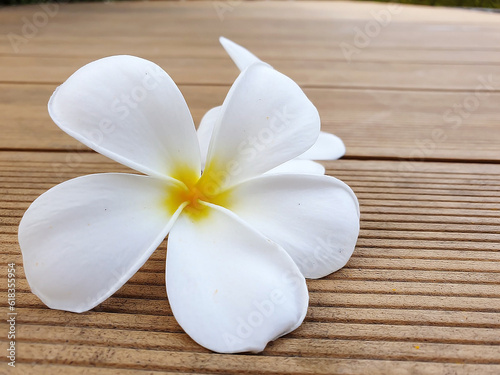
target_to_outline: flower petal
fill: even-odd
[[[180,165],[192,171],[200,172],[200,159],[194,124],[183,96],[168,74],[157,65],[147,60],[131,56],[113,56],[95,61],[81,68],[56,90],[49,101],[49,113],[53,120],[62,130],[96,151],[120,163],[151,176],[175,176]]]
[[[321,132],[318,139],[314,145],[302,155],[298,156],[299,159],[318,160],[335,160],[341,158],[345,153],[345,146],[340,138],[332,134],[324,132]],[[262,61],[245,48],[224,37],[220,37],[220,42],[233,61],[238,67],[242,71],[254,63]]]
[[[283,247],[295,261],[306,278],[313,278],[323,277],[343,267],[352,255],[359,232],[359,208],[356,196],[348,186],[339,180],[329,176],[297,175],[282,175],[264,176],[247,181],[233,188],[224,194],[225,207],[232,211],[265,236]]]
[[[345,155],[346,148],[342,140],[338,137],[332,134],[321,131],[317,140],[313,146],[295,159],[302,160],[335,160],[340,158]],[[202,169],[204,169],[210,142],[217,119],[220,114],[221,106],[210,109],[203,117],[197,131],[198,140],[200,145],[202,165]],[[293,171],[292,165],[298,169],[295,173],[300,173],[304,170],[314,174],[324,174],[324,167],[319,168],[319,164],[316,165],[303,163],[295,163],[293,160],[280,165],[267,173],[278,173],[281,171]],[[290,168],[286,167],[290,164]]]
[[[175,317],[184,330],[199,344],[216,352],[229,353],[250,351],[255,352],[263,351],[267,343],[297,328],[305,318],[308,302],[308,293],[304,278],[292,260],[282,248],[259,234],[232,213],[220,207],[207,204],[207,217],[194,217],[183,213],[172,229],[168,241],[166,282],[169,301]]]
[[[201,158],[202,169],[204,169],[205,165],[211,138],[213,133],[214,127],[220,113],[222,107],[218,106],[211,109],[204,115],[197,130],[198,141],[200,146]]]
[[[249,51],[243,47],[224,37],[220,37],[219,40],[221,44],[229,55],[238,68],[242,71],[251,65],[258,62],[262,63],[262,61]]]
[[[205,171],[202,178],[211,180],[219,190],[261,174],[301,154],[311,147],[317,139],[320,129],[320,119],[316,109],[294,81],[266,65],[257,63],[247,68],[236,80],[229,92],[223,104],[220,115],[217,120],[209,149]]]
[[[122,174],[97,174],[75,178],[54,187],[36,199],[26,212],[19,226],[19,241],[22,252],[25,274],[33,292],[49,307],[68,311],[81,312],[91,309],[106,299],[122,286],[144,263],[166,236],[181,209],[170,212],[165,206],[165,200],[170,192],[178,187],[174,183],[145,176]]]
[[[266,175],[273,174],[303,174],[324,175],[326,169],[320,164],[310,160],[302,160],[294,159],[284,163],[277,167],[265,173]]]
[[[200,146],[202,165],[202,169],[204,169],[209,146],[215,123],[222,107],[218,106],[211,109],[203,116],[197,131],[198,138]],[[268,174],[275,174],[288,173],[303,174],[301,173],[322,175],[325,173],[325,169],[321,164],[308,160],[303,160],[293,159],[278,166],[265,173]],[[312,148],[315,148],[314,144]]]
[[[345,155],[346,149],[344,144],[342,140],[338,137],[330,133],[320,132],[318,139],[314,145],[308,150],[304,153],[298,157],[298,159],[317,160],[335,160],[340,158]]]

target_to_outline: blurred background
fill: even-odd
[[[500,0],[395,0],[391,1],[381,0],[370,0],[376,2],[386,2],[406,4],[414,4],[436,6],[460,7],[471,8],[485,8],[496,9],[500,8]],[[5,5],[15,5],[48,2],[52,2],[45,0],[0,0],[0,4]],[[110,0],[67,0],[63,1],[56,1],[60,3],[65,2],[73,3],[74,2],[100,2],[104,1],[109,2]],[[113,0],[117,2],[124,0]]]

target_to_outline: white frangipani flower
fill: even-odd
[[[170,77],[154,63],[133,56],[114,56],[93,62],[81,68],[56,90],[49,102],[49,114],[62,130],[98,152],[145,175],[110,173],[82,176],[57,185],[38,197],[26,212],[19,226],[19,238],[26,277],[33,292],[50,308],[79,312],[91,309],[109,297],[134,275],[169,233],[166,267],[166,288],[172,312],[183,329],[199,344],[214,351],[226,353],[263,350],[268,342],[297,328],[304,319],[308,304],[308,294],[304,277],[322,277],[344,266],[353,251],[359,231],[359,210],[356,197],[349,187],[331,176],[263,174],[306,151],[318,138],[320,120],[316,108],[292,80],[264,64],[253,64],[243,71],[232,86],[215,120],[205,170],[201,175],[200,150],[192,118],[182,95]]]
[[[344,156],[346,149],[342,140],[333,134],[321,131],[317,140],[312,147],[294,159],[267,173],[294,173],[325,174],[325,169],[321,164],[313,162],[312,160],[335,160]],[[265,63],[245,48],[224,37],[220,37],[220,42],[233,61],[242,72],[251,65],[256,63],[265,64],[271,67],[269,64]],[[214,125],[221,107],[220,106],[210,109],[201,120],[197,133],[201,150],[202,166],[204,165]]]

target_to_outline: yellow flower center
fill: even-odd
[[[196,173],[187,168],[180,168],[170,176],[183,183],[168,189],[167,196],[165,200],[165,206],[170,215],[174,214],[180,206],[187,203],[183,211],[193,218],[200,219],[208,216],[210,208],[200,202],[206,202],[222,206],[226,206],[227,194],[219,192],[214,186],[214,182],[205,175],[199,178]]]

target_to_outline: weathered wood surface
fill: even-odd
[[[9,368],[3,353],[0,374],[239,374],[500,374],[500,15],[454,9],[405,6],[394,9],[385,4],[334,2],[193,2],[113,3],[61,5],[49,12],[35,5],[0,9],[0,223],[1,315],[6,318],[6,264],[14,261],[17,266],[17,367]],[[165,68],[179,85],[197,122],[206,110],[221,103],[237,71],[216,41],[219,35],[230,37],[296,80],[318,107],[324,129],[344,138],[348,151],[345,159],[325,163],[328,173],[350,184],[360,199],[363,226],[355,253],[346,268],[323,279],[308,281],[311,301],[306,321],[298,330],[271,344],[261,355],[219,355],[198,346],[182,331],[171,314],[164,286],[165,243],[120,291],[89,313],[75,314],[48,309],[32,294],[25,280],[16,229],[23,212],[37,196],[56,184],[83,174],[128,170],[86,149],[54,126],[45,107],[52,91],[77,68],[93,59],[113,54],[132,54],[153,60]],[[38,15],[39,26],[30,39],[21,32],[25,20],[33,20],[36,14],[46,14],[47,23]],[[366,46],[356,43],[356,30],[379,24]],[[12,45],[7,37],[13,33],[27,39],[25,44]],[[6,319],[2,318],[1,352],[7,345]],[[358,50],[347,59],[340,46],[348,44]],[[391,20],[374,21],[387,13]]]

